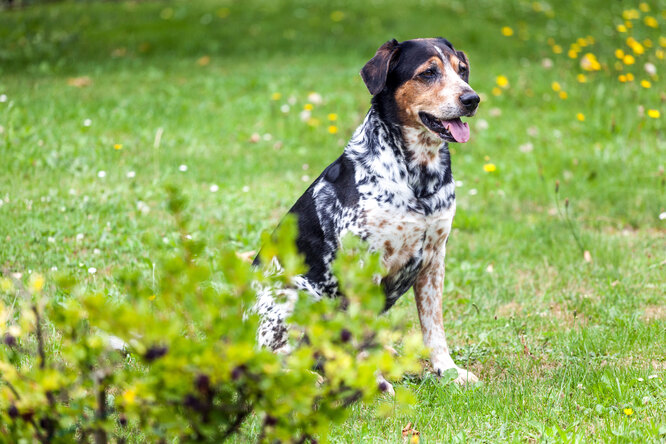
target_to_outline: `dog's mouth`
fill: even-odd
[[[448,120],[439,119],[425,112],[419,112],[419,117],[425,126],[444,140],[453,142],[462,143],[469,141],[470,137],[470,130],[468,125],[466,122],[462,122],[460,117]]]

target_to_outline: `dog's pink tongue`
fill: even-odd
[[[443,124],[451,134],[454,139],[459,143],[463,143],[467,142],[470,138],[470,132],[468,124],[466,122],[462,122],[460,118],[457,118],[452,120],[446,120],[442,121]]]

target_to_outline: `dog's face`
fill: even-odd
[[[469,85],[469,63],[465,53],[454,49],[450,42],[442,38],[409,40],[399,43],[395,40],[387,42],[379,48],[376,54],[363,68],[361,75],[373,97],[373,102],[379,104],[384,110],[388,117],[403,127],[410,127],[427,133],[433,138],[462,143],[469,141],[469,127],[459,119],[464,116],[470,117],[474,115],[480,101],[479,97]]]

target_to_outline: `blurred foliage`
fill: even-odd
[[[296,224],[288,218],[275,235],[267,238],[266,252],[279,252],[284,274],[267,277],[238,258],[234,251],[224,251],[210,261],[200,255],[204,245],[188,235],[183,199],[172,188],[168,205],[177,223],[180,239],[176,250],[162,257],[155,282],[145,282],[134,270],[118,275],[125,296],[112,302],[103,292],[92,292],[78,287],[71,277],[60,275],[55,284],[72,296],[63,301],[43,296],[46,278],[34,272],[27,282],[2,278],[3,302],[0,306],[0,331],[5,345],[0,348],[0,441],[36,440],[42,442],[106,442],[110,437],[151,442],[165,440],[221,442],[237,433],[248,415],[262,419],[257,441],[310,442],[326,438],[330,426],[345,419],[351,403],[371,401],[389,386],[376,382],[376,371],[391,379],[419,369],[420,337],[407,335],[399,358],[384,348],[402,336],[401,328],[387,328],[388,318],[378,316],[384,301],[380,287],[372,284],[372,276],[380,271],[378,254],[370,254],[360,243],[347,241],[335,267],[346,291],[345,309],[341,309],[339,300],[325,299],[315,303],[307,294],[300,298],[291,320],[294,351],[288,355],[277,355],[256,346],[257,319],[249,314],[257,284],[273,286],[290,280],[303,265],[292,243]]]

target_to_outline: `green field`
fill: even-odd
[[[445,327],[455,360],[477,374],[483,383],[467,389],[450,385],[426,375],[395,382],[412,387],[418,399],[411,412],[375,420],[371,407],[355,406],[350,419],[328,436],[332,442],[402,442],[401,427],[412,421],[424,442],[663,442],[666,437],[666,144],[666,110],[666,2],[482,1],[257,1],[67,2],[0,11],[0,275],[25,278],[32,272],[68,271],[93,288],[104,288],[114,298],[114,271],[130,265],[151,276],[154,252],[172,247],[177,236],[165,204],[165,184],[175,184],[187,198],[195,237],[206,240],[209,256],[225,245],[243,253],[259,249],[260,232],[272,229],[320,171],[337,157],[368,109],[370,96],[357,72],[385,40],[444,36],[470,57],[472,87],[483,96],[479,111],[469,122],[473,138],[465,145],[451,145],[458,200],[454,228],[448,246],[444,303]],[[411,290],[386,316],[409,319],[419,329]],[[250,419],[237,442],[251,441],[255,424]]]

